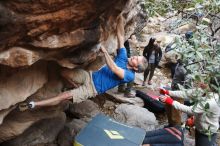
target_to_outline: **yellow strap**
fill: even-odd
[[[76,141],[74,141],[73,146],[84,146]]]
[[[110,130],[104,130],[107,135],[108,135],[110,139],[123,139],[125,138],[116,131]]]

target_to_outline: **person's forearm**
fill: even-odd
[[[125,35],[124,27],[124,23],[123,16],[120,16],[119,21],[118,19],[117,30],[117,37],[119,45],[119,48],[124,48],[124,33]]]
[[[204,91],[200,89],[186,89],[188,90],[178,91],[169,91],[169,95],[173,97],[187,99],[191,98],[195,96],[202,96],[204,93]]]
[[[192,110],[192,109],[191,105],[190,107],[182,104],[177,101],[174,101],[172,105],[174,108],[188,114],[193,115],[194,114]]]
[[[108,53],[109,52],[105,52],[104,54],[107,66],[111,69],[109,70],[112,70],[114,73],[115,69],[117,69],[117,66],[113,60]]]
[[[169,91],[169,95],[172,97],[180,98],[187,99],[188,99],[188,97],[186,93],[186,91]]]

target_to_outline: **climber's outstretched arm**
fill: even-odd
[[[121,14],[118,18],[117,27],[117,35],[119,46],[119,48],[124,48],[124,41],[125,41],[124,37],[125,33],[124,28],[124,19],[122,15]]]

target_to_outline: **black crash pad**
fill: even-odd
[[[76,137],[74,142],[74,146],[138,146],[142,145],[143,140],[145,136],[146,132],[144,129],[141,129],[136,127],[132,127],[115,121],[108,117],[101,114],[99,114],[90,121],[86,127],[79,132],[79,133]]]

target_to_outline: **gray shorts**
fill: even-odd
[[[92,78],[92,72],[89,72],[82,69],[75,69],[71,70],[64,70],[68,76],[65,76],[65,78],[66,78],[72,82],[73,82],[80,85],[78,88],[73,89],[69,91],[72,96],[73,100],[73,103],[78,103],[87,100],[88,98],[95,97],[97,94],[97,92],[94,85]]]

